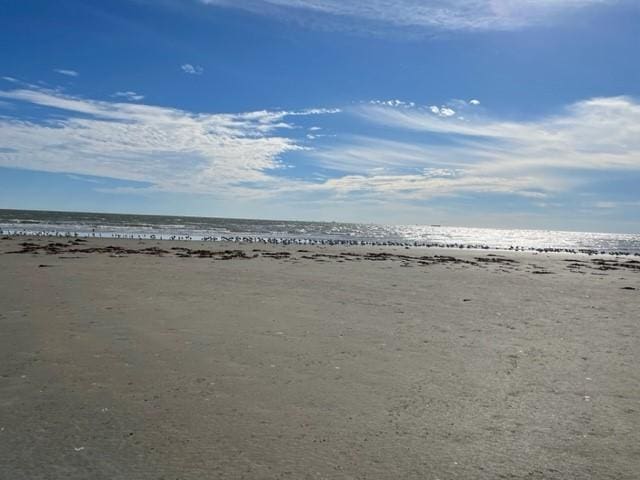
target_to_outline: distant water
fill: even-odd
[[[55,212],[45,211],[0,210],[0,228],[3,232],[59,235],[74,234],[107,238],[128,237],[182,238],[219,240],[238,237],[319,242],[401,243],[423,245],[479,247],[498,249],[520,248],[529,249],[561,249],[640,254],[640,234],[587,233],[544,230],[497,229],[420,225],[379,225],[348,223],[259,220],[194,217]]]

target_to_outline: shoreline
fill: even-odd
[[[437,261],[461,262],[473,265],[478,263],[517,264],[542,259],[573,267],[581,263],[589,269],[612,270],[619,268],[640,272],[640,262],[626,255],[555,251],[544,251],[427,247],[413,247],[393,245],[304,245],[261,242],[257,243],[228,241],[168,240],[61,237],[6,237],[0,237],[0,254],[24,255],[29,254],[57,255],[67,259],[69,254],[107,254],[114,256],[143,255],[161,257],[196,258],[218,260],[267,258],[292,261],[321,257],[326,260],[350,261],[354,260],[391,261],[420,264]],[[571,258],[561,259],[562,254]]]
[[[162,237],[158,238],[154,235],[117,235],[105,236],[85,233],[81,234],[68,232],[44,233],[25,231],[0,231],[0,240],[12,240],[17,238],[32,239],[65,239],[126,241],[191,242],[206,244],[264,245],[324,247],[328,246],[343,247],[371,248],[386,247],[413,249],[464,250],[479,251],[577,254],[595,256],[599,255],[633,257],[640,257],[640,252],[578,248],[538,247],[524,247],[520,246],[500,247],[479,244],[437,243],[410,241],[366,241],[331,239],[310,239],[291,237],[246,236],[227,236],[196,238],[176,236]]]

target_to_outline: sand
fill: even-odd
[[[273,246],[110,240],[79,241],[17,238],[0,240],[0,479],[82,479],[638,479],[640,472],[640,262],[632,257],[593,257],[573,255],[418,249]]]

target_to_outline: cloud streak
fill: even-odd
[[[77,71],[68,69],[54,69],[54,73],[55,72],[62,75],[73,77],[78,77],[79,75],[79,73]]]
[[[463,158],[488,171],[503,171],[520,168],[576,169],[585,170],[640,169],[640,105],[633,98],[621,96],[589,99],[572,104],[561,113],[534,121],[512,122],[501,121],[489,117],[473,116],[469,119],[451,118],[442,118],[440,111],[421,109],[402,109],[368,105],[356,109],[353,113],[363,119],[387,127],[439,135],[448,137],[454,144],[447,149],[451,152],[450,158]]]
[[[279,180],[270,173],[283,167],[280,157],[285,153],[306,148],[277,132],[294,127],[286,119],[294,115],[322,115],[330,110],[312,110],[304,112],[262,111],[233,114],[195,114],[177,109],[146,105],[88,100],[47,90],[22,89],[10,91],[0,91],[0,98],[15,102],[23,102],[49,108],[55,113],[47,121],[35,122],[14,118],[0,117],[0,143],[4,148],[0,153],[0,166],[34,170],[100,176],[147,183],[157,190],[215,194],[248,191],[243,185],[252,184],[258,192]]]
[[[117,98],[124,99],[130,101],[139,101],[144,99],[144,95],[139,94],[134,91],[117,91],[119,92],[115,92],[112,96],[113,98]]]
[[[404,105],[393,106],[377,103],[362,105],[350,110],[350,114],[364,121],[384,126],[389,135],[428,134],[430,140],[401,141],[365,136],[344,136],[341,142],[309,153],[317,160],[317,165],[338,172],[340,176],[317,188],[332,189],[343,194],[350,192],[372,195],[395,195],[402,198],[423,199],[446,195],[497,193],[536,198],[563,193],[586,183],[591,172],[640,172],[640,104],[628,97],[610,97],[585,100],[569,106],[562,113],[533,121],[509,122],[473,115],[467,120],[441,114],[441,108],[431,106],[408,108]]]
[[[397,0],[391,3],[387,0],[370,0],[366,2],[350,0],[248,0],[241,2],[230,0],[199,0],[204,4],[228,7],[241,8],[255,13],[297,19],[313,16],[323,16],[324,23],[347,28],[355,19],[375,25],[396,28],[407,28],[467,31],[512,30],[538,24],[551,22],[562,16],[591,6],[616,3],[616,0],[410,0]]]

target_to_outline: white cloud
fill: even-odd
[[[531,168],[620,169],[640,169],[640,104],[628,97],[607,97],[590,99],[572,104],[560,114],[543,118],[535,121],[509,122],[497,120],[489,117],[478,117],[468,120],[463,120],[433,115],[421,109],[397,109],[378,106],[361,106],[353,112],[363,119],[389,127],[440,134],[456,142],[447,149],[452,152],[451,158],[462,158],[479,164],[486,170],[494,171],[526,167]]]
[[[389,100],[373,100],[369,101],[370,104],[375,105],[380,105],[392,107],[414,107],[416,103],[412,102],[407,102],[397,99],[393,99]]]
[[[384,169],[390,171],[422,170],[426,167],[434,164],[460,166],[460,163],[449,162],[448,157],[452,155],[452,150],[448,148],[440,149],[424,144],[403,142],[385,139],[374,138],[366,136],[345,136],[341,142],[330,147],[314,151],[309,153],[322,167],[350,174],[368,174],[378,169]]]
[[[440,110],[440,116],[447,117],[449,117],[455,115],[456,112],[452,109],[448,107],[441,107]]]
[[[295,18],[313,15],[326,17],[323,23],[345,28],[353,28],[353,22],[343,20],[354,18],[377,25],[389,26],[397,28],[421,28],[445,30],[509,30],[552,21],[558,18],[564,18],[573,11],[595,5],[616,3],[616,0],[426,0],[397,0],[393,2],[386,0],[351,1],[345,0],[248,0],[241,2],[233,0],[200,0],[203,4],[240,8],[257,13]]]
[[[560,178],[551,178],[545,172],[529,171],[484,172],[470,155],[468,149],[459,146],[422,144],[383,140],[367,137],[350,137],[347,143],[310,153],[319,165],[341,173],[339,177],[315,188],[322,190],[333,189],[340,194],[355,193],[409,199],[422,199],[463,194],[480,193],[509,194],[536,198],[559,192],[570,187],[570,183]]]
[[[79,76],[79,73],[77,71],[68,69],[54,69],[54,72],[61,74],[66,76],[75,77]]]
[[[340,172],[341,176],[316,187],[320,189],[332,189],[345,195],[349,192],[377,196],[395,196],[399,198],[427,198],[435,196],[477,193],[501,193],[536,198],[565,193],[586,183],[591,171],[640,171],[640,104],[628,97],[592,98],[571,105],[560,114],[532,121],[508,122],[477,116],[465,121],[442,115],[442,108],[434,106],[426,108],[402,109],[380,105],[357,106],[351,113],[362,119],[395,129],[429,133],[424,141],[402,142],[362,136],[346,137],[341,143],[310,153],[320,166]]]
[[[263,193],[269,186],[281,182],[274,172],[284,166],[280,158],[286,152],[305,149],[293,140],[278,134],[279,130],[293,128],[286,118],[292,115],[323,114],[331,110],[315,109],[307,112],[265,111],[231,114],[195,114],[181,110],[147,105],[88,100],[47,90],[24,89],[0,92],[0,98],[15,102],[26,102],[55,109],[57,114],[46,121],[36,122],[0,116],[0,144],[6,148],[0,152],[0,166],[43,171],[107,177],[147,183],[157,190],[217,194],[229,193],[253,195]]]
[[[479,114],[464,120],[442,113],[450,107],[411,107],[407,104],[367,103],[348,108],[338,125],[349,127],[349,122],[362,120],[386,127],[377,130],[390,139],[345,134],[318,143],[316,128],[301,128],[292,121],[303,116],[337,114],[342,110],[317,108],[298,111],[261,111],[227,114],[197,114],[177,109],[149,105],[90,100],[33,87],[0,92],[0,98],[13,106],[0,117],[0,166],[144,182],[151,190],[212,194],[226,198],[282,198],[365,199],[369,201],[405,201],[455,195],[502,194],[538,199],[561,194],[581,185],[592,171],[640,171],[640,104],[629,97],[596,98],[574,103],[558,114],[531,121],[504,121]],[[56,114],[37,122],[16,117],[20,101],[49,108]],[[297,170],[285,170],[284,154],[298,151],[309,173],[302,178],[293,178]],[[122,187],[134,192],[136,187]]]
[[[475,99],[471,99],[468,103],[475,106],[480,105],[481,102],[479,100]]]
[[[198,65],[194,65],[187,63],[182,65],[181,66],[182,71],[188,74],[195,75],[200,75],[204,73],[204,68]]]
[[[139,94],[133,91],[118,91],[113,94],[112,97],[117,98],[122,98],[131,101],[139,101],[144,99],[144,95]]]
[[[433,105],[428,107],[430,108],[429,109],[432,113],[441,117],[450,117],[456,114],[454,110],[449,107],[445,106],[440,107]]]
[[[329,190],[339,195],[346,195],[356,193],[391,199],[417,200],[443,196],[448,196],[464,194],[505,194],[516,195],[533,198],[542,198],[546,196],[546,191],[541,191],[531,187],[537,183],[535,178],[525,176],[517,177],[458,175],[450,176],[436,176],[428,174],[397,175],[352,175],[330,179],[314,188],[321,190]]]

